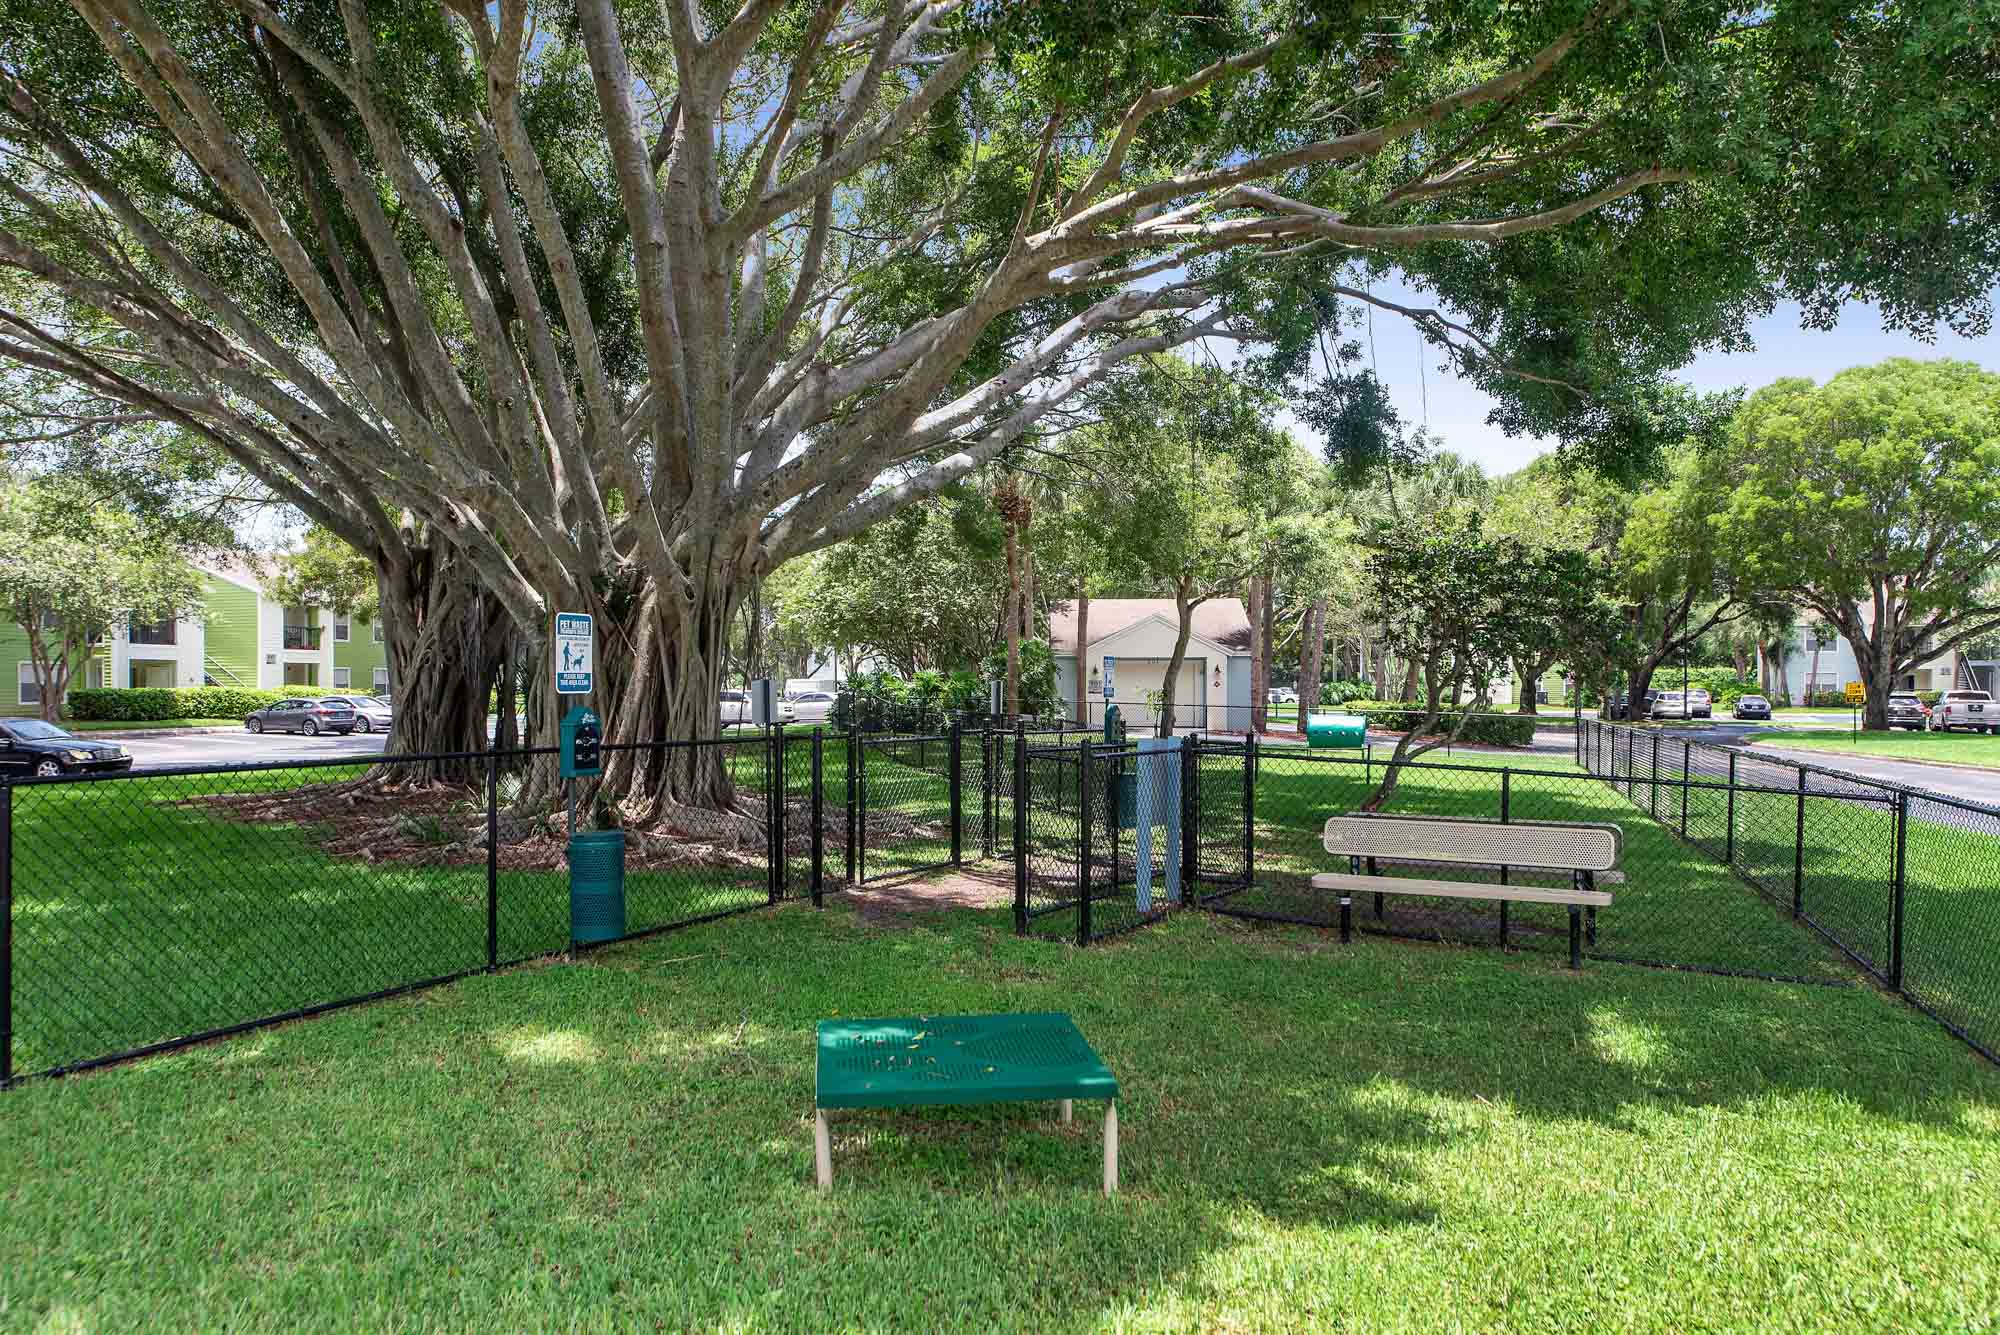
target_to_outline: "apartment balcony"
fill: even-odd
[[[321,646],[323,627],[289,624],[283,626],[283,648],[288,651],[318,651]]]
[[[165,621],[156,623],[132,623],[128,629],[128,642],[135,646],[173,646],[177,644],[177,621]]]

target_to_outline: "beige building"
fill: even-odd
[[[1162,690],[1178,633],[1178,613],[1174,599],[1159,599],[1093,599],[1089,605],[1087,627],[1089,642],[1081,655],[1087,671],[1085,698],[1088,721],[1095,726],[1104,718],[1104,660],[1112,658],[1114,698],[1129,729],[1142,730],[1157,725],[1156,695]],[[1250,625],[1241,599],[1210,599],[1195,608],[1185,659],[1175,683],[1175,727],[1208,731],[1245,731],[1250,717]],[[1050,637],[1063,695],[1073,717],[1079,715],[1076,706],[1078,648],[1075,603],[1055,606],[1050,613]]]

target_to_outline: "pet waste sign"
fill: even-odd
[[[594,623],[591,614],[557,613],[554,625],[554,667],[555,689],[558,694],[589,694],[593,689],[594,661]]]

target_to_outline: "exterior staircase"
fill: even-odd
[[[226,685],[239,688],[248,688],[249,684],[244,682],[239,675],[213,657],[204,655],[204,677],[219,685]]]

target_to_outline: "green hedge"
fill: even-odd
[[[1527,746],[1532,743],[1536,722],[1536,717],[1478,709],[1466,723],[1459,740],[1467,744]],[[1421,724],[1425,711],[1403,703],[1349,702],[1348,709],[1365,713],[1372,726],[1389,731],[1407,731]],[[1437,728],[1440,733],[1447,733],[1456,722],[1458,714],[1449,711],[1440,717]]]
[[[113,721],[148,722],[198,718],[239,718],[282,698],[325,694],[325,687],[291,686],[270,690],[208,686],[193,688],[101,688],[70,691],[67,703],[67,717],[81,721]]]

